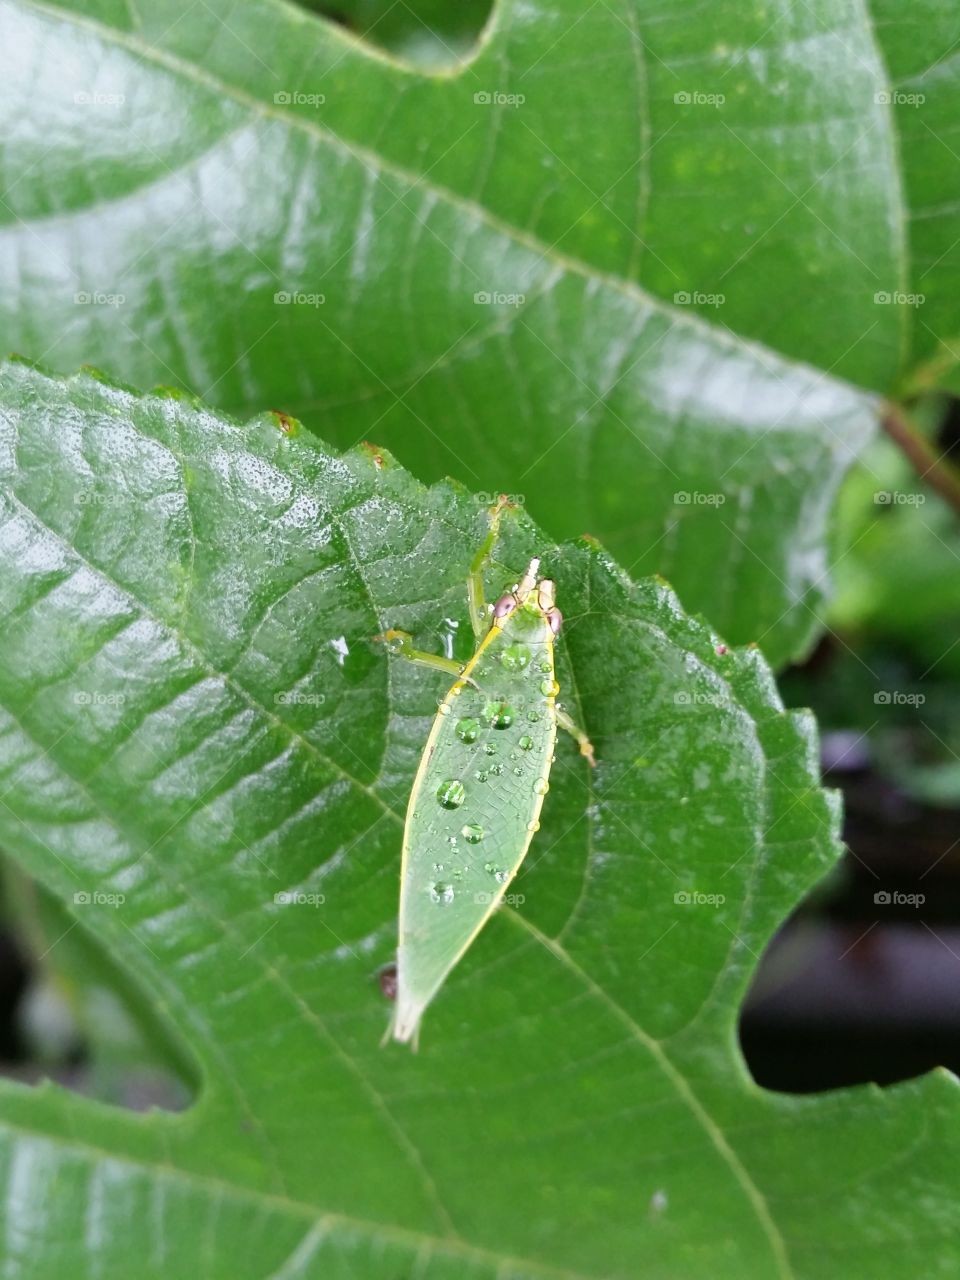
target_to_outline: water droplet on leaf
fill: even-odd
[[[465,788],[460,780],[450,779],[441,783],[437,791],[437,799],[444,808],[455,809],[463,803],[465,796]]]

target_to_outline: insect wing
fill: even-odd
[[[423,1011],[505,894],[529,847],[548,785],[556,735],[555,680],[552,630],[540,610],[520,609],[488,632],[470,663],[442,703],[428,740],[407,811],[401,879],[397,997],[393,1028],[394,1037],[405,1042],[415,1036]]]

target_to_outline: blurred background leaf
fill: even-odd
[[[929,224],[935,192],[899,171],[901,122],[919,115],[894,93],[869,15],[859,4],[712,9],[709,20],[685,3],[666,15],[634,0],[533,10],[512,0],[497,5],[471,58],[433,73],[387,59],[372,41],[403,47],[388,10],[359,7],[335,14],[370,37],[286,4],[216,2],[185,12],[170,0],[147,7],[19,4],[7,9],[6,225],[0,237],[4,343],[65,368],[90,360],[140,385],[170,381],[238,413],[281,407],[343,446],[367,437],[390,446],[424,480],[452,473],[475,489],[517,493],[555,537],[593,532],[634,572],[659,571],[734,641],[757,640],[777,663],[810,647],[826,587],[829,512],[845,469],[869,437],[875,391],[889,391],[909,375],[922,308],[911,305],[910,261],[949,276],[953,253],[908,245],[904,228]],[[914,71],[924,82],[926,120],[954,109],[952,76]],[[942,237],[955,220],[940,200],[935,221]],[[476,15],[459,32],[443,27],[461,52]],[[35,95],[33,68],[41,64],[51,88]],[[429,8],[403,25],[434,20]]]

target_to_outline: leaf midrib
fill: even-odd
[[[794,1273],[790,1263],[784,1239],[771,1213],[765,1197],[728,1141],[723,1131],[697,1096],[685,1077],[667,1055],[660,1041],[646,1033],[624,1008],[607,993],[577,962],[563,945],[544,934],[518,912],[511,910],[508,917],[528,932],[579,980],[593,997],[601,1002],[639,1044],[644,1048],[690,1113],[695,1118],[746,1197],[770,1246],[780,1280],[794,1280]]]
[[[506,1265],[521,1267],[545,1280],[598,1280],[597,1275],[554,1268],[546,1264],[496,1252],[460,1239],[402,1227],[372,1219],[324,1210],[290,1195],[250,1188],[170,1163],[156,1163],[66,1135],[53,1135],[41,1128],[33,1129],[1,1118],[0,1132],[48,1144],[60,1151],[67,1149],[80,1152],[89,1159],[123,1165],[142,1171],[151,1177],[172,1179],[204,1193],[272,1206],[288,1215],[306,1218],[311,1224],[332,1224],[343,1229],[362,1232],[373,1238],[384,1238],[411,1249],[426,1245],[438,1253],[445,1253],[501,1267]],[[3,1083],[0,1087],[0,1103],[5,1095],[19,1099],[31,1088]],[[98,1109],[100,1104],[84,1098],[83,1105]],[[50,1092],[67,1093],[58,1087],[50,1086]]]
[[[714,325],[695,312],[681,312],[634,282],[606,272],[581,259],[565,254],[532,234],[505,221],[484,206],[407,168],[306,118],[279,109],[203,69],[136,36],[44,0],[27,0],[28,6],[38,12],[82,27],[146,60],[193,81],[201,87],[247,108],[253,115],[274,120],[288,128],[294,128],[376,170],[382,171],[485,224],[490,229],[567,273],[602,284],[647,309],[661,314],[675,327],[686,328],[716,344],[739,353],[752,352],[761,363],[772,360],[784,368],[802,371],[807,377],[830,386],[843,386],[858,394],[866,394],[866,389],[757,341],[740,336],[724,324]],[[398,201],[406,207],[402,195]]]

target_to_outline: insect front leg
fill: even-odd
[[[415,664],[456,676],[460,676],[464,665],[453,659],[418,649],[413,646],[411,634],[404,631],[391,629],[373,638],[377,641],[386,644],[392,654],[402,657]]]
[[[580,754],[586,758],[591,767],[596,767],[593,745],[587,735],[573,720],[565,711],[557,707],[556,714],[558,726],[570,734],[578,743]]]

